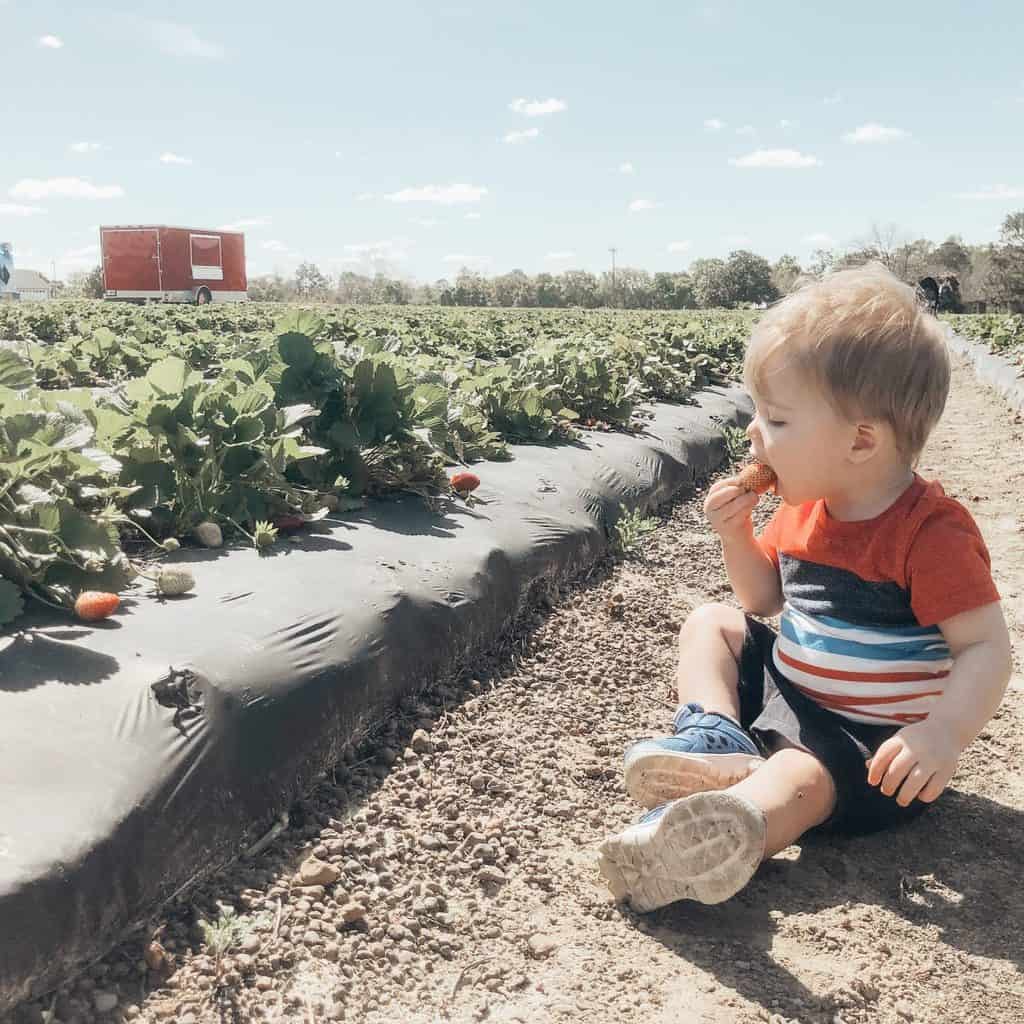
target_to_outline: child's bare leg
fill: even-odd
[[[834,782],[817,759],[802,750],[787,748],[774,753],[757,771],[725,790],[699,792],[667,804],[619,834],[606,839],[599,848],[599,871],[617,899],[627,900],[639,911],[648,911],[680,899],[692,899],[704,903],[719,903],[744,888],[762,862],[792,843],[812,827],[826,821],[836,804]]]
[[[832,813],[836,804],[836,792],[833,780],[820,761],[811,754],[797,748],[786,748],[776,752],[755,772],[724,791],[750,801],[764,813],[766,822],[765,860],[786,848],[811,828],[824,822]]]
[[[738,692],[740,654],[745,633],[745,617],[741,610],[719,603],[710,603],[699,606],[688,616],[680,632],[676,679],[679,704],[694,702],[702,705],[706,711],[724,713],[738,720],[740,712]]]
[[[723,789],[745,777],[763,761],[756,744],[740,726],[739,661],[746,631],[746,618],[740,610],[716,603],[700,606],[688,617],[680,633],[677,685],[680,708],[673,723],[673,736],[639,741],[627,750],[624,762],[624,779],[627,791],[642,806],[653,808],[669,800],[711,789]]]

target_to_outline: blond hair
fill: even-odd
[[[930,433],[941,417],[949,391],[950,363],[944,327],[919,301],[916,292],[876,261],[860,267],[831,273],[819,281],[809,282],[771,307],[754,327],[745,356],[743,379],[748,390],[765,392],[765,363],[773,353],[788,358],[805,377],[815,383],[836,412],[848,422],[873,420],[885,422],[892,428],[899,453],[915,468]]]

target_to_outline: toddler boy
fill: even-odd
[[[750,513],[759,498],[730,477],[709,488],[703,510],[721,539],[726,570],[741,609],[708,603],[691,613],[681,630],[674,736],[638,742],[625,753],[626,790],[651,812],[600,846],[600,873],[616,897],[645,912],[683,898],[717,904],[743,889],[762,862],[819,826],[856,835],[890,827],[920,815],[944,791],[963,751],[995,713],[1011,676],[1011,645],[984,540],[968,510],[915,471],[922,449],[944,410],[951,370],[943,326],[919,305],[914,292],[878,263],[835,273],[794,293],[768,311],[754,329],[746,354],[743,377],[756,409],[747,431],[754,457],[774,471],[781,504],[759,537],[754,536]],[[781,613],[779,634],[751,616],[768,618]]]

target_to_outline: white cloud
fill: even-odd
[[[620,164],[618,169],[621,174],[633,174],[635,170],[633,163],[628,161]]]
[[[727,124],[723,121],[717,118],[705,119],[703,123],[705,129],[710,131],[717,132],[722,130]]]
[[[752,137],[756,135],[756,130],[753,125],[747,124],[735,130],[737,135]]]
[[[376,198],[376,194],[369,192],[364,192],[356,195],[356,201],[363,202],[371,200]]]
[[[464,215],[464,219],[469,220],[477,220],[481,219],[481,214],[477,212],[469,212]]]
[[[835,93],[823,98],[822,102],[826,105],[834,105],[839,103],[842,101],[842,97],[840,93]]]
[[[468,257],[462,253],[451,253],[443,256],[443,262],[448,263],[465,263]]]
[[[529,139],[538,137],[540,133],[538,128],[531,128],[520,131],[512,131],[506,134],[503,140],[505,143],[516,144],[521,143]]]
[[[975,192],[956,193],[955,197],[960,199],[977,200],[1017,200],[1024,199],[1024,187],[1012,187],[1005,184],[997,184]]]
[[[563,262],[574,259],[576,256],[575,252],[569,251],[557,251],[547,253],[544,258],[546,261],[553,262]]]
[[[812,245],[818,248],[833,248],[837,243],[833,237],[826,233],[819,232],[806,235],[802,237],[801,241],[809,245]]]
[[[876,123],[867,123],[860,126],[854,131],[845,133],[841,136],[844,142],[856,144],[871,143],[883,143],[897,140],[906,137],[908,133],[899,128],[889,127]]]
[[[164,152],[159,158],[161,163],[173,165],[191,165],[194,160],[171,152]]]
[[[261,243],[261,248],[268,251],[282,253],[287,252],[289,249],[288,245],[282,241],[278,240],[268,240]]]
[[[437,226],[440,222],[433,218],[412,218],[410,222],[420,227],[429,229]]]
[[[65,271],[90,268],[98,262],[100,251],[99,245],[93,244],[81,248],[65,251],[56,262]]]
[[[53,35],[45,35],[39,38],[38,43],[40,47],[52,49],[59,49],[63,47],[63,42],[60,38]]]
[[[462,183],[445,186],[430,185],[412,188],[406,188],[394,193],[386,194],[382,197],[393,202],[411,202],[418,201],[439,203],[445,205],[478,202],[488,192],[487,188]]]
[[[520,98],[515,100],[509,105],[509,109],[517,113],[523,114],[529,117],[543,116],[567,110],[567,103],[563,100],[552,98],[545,100],[534,100],[530,101]]]
[[[692,242],[688,240],[684,241],[674,241],[669,243],[666,250],[670,253],[681,253],[689,251],[692,247]]]
[[[652,200],[643,198],[639,198],[630,202],[628,208],[630,212],[641,212],[655,209],[660,205]]]
[[[349,255],[345,258],[347,262],[402,262],[408,260],[410,247],[415,244],[410,238],[399,237],[366,243],[345,244],[344,248]]]
[[[792,120],[784,119],[779,120],[779,127],[784,130],[792,128],[798,127],[799,122]]]
[[[24,179],[15,184],[9,191],[11,198],[35,201],[53,196],[91,200],[117,198],[124,195],[123,189],[117,185],[97,186],[83,179],[71,177],[62,177],[44,180],[34,179]]]
[[[0,216],[7,216],[28,217],[39,214],[45,214],[46,210],[41,207],[9,203],[0,203]]]
[[[791,149],[775,149],[771,150],[757,150],[740,158],[730,158],[729,163],[738,167],[774,168],[802,168],[821,165],[821,161],[816,158]]]
[[[100,143],[84,141],[70,144],[69,149],[73,152],[81,154],[93,153],[100,151],[103,147]]]
[[[148,21],[145,26],[151,38],[162,51],[172,56],[217,59],[224,57],[225,51],[222,45],[200,38],[191,26],[165,21]]]
[[[269,226],[271,222],[270,217],[256,217],[252,218],[244,218],[232,223],[222,225],[216,230],[227,231],[240,231],[247,228],[264,227]]]

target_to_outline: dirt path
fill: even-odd
[[[426,1024],[443,1021],[729,1024],[758,1021],[844,1024],[1024,1022],[1024,899],[1019,882],[1024,844],[1024,682],[1024,471],[1021,420],[958,364],[950,404],[919,468],[972,510],[985,536],[1014,638],[1017,676],[998,717],[965,755],[951,791],[931,814],[902,831],[856,840],[812,839],[773,858],[739,896],[716,908],[683,903],[643,917],[612,906],[595,876],[596,844],[637,815],[621,784],[621,751],[638,735],[666,732],[673,704],[671,685],[678,628],[690,609],[706,600],[732,601],[717,545],[700,512],[703,490],[677,506],[647,549],[647,562],[597,567],[589,581],[533,615],[532,631],[515,656],[481,668],[469,694],[448,690],[438,706],[410,701],[384,733],[384,747],[364,752],[304,804],[305,817],[252,864],[206,886],[162,920],[147,982],[141,958],[146,938],[123,946],[57,998],[52,1019],[68,1024],[125,1019],[145,1021],[267,1020]],[[220,964],[202,948],[198,917],[216,915],[215,898],[235,907],[250,927]],[[293,879],[299,863],[313,852],[328,863],[323,886],[299,887]],[[39,1005],[22,1015],[39,1022]]]

